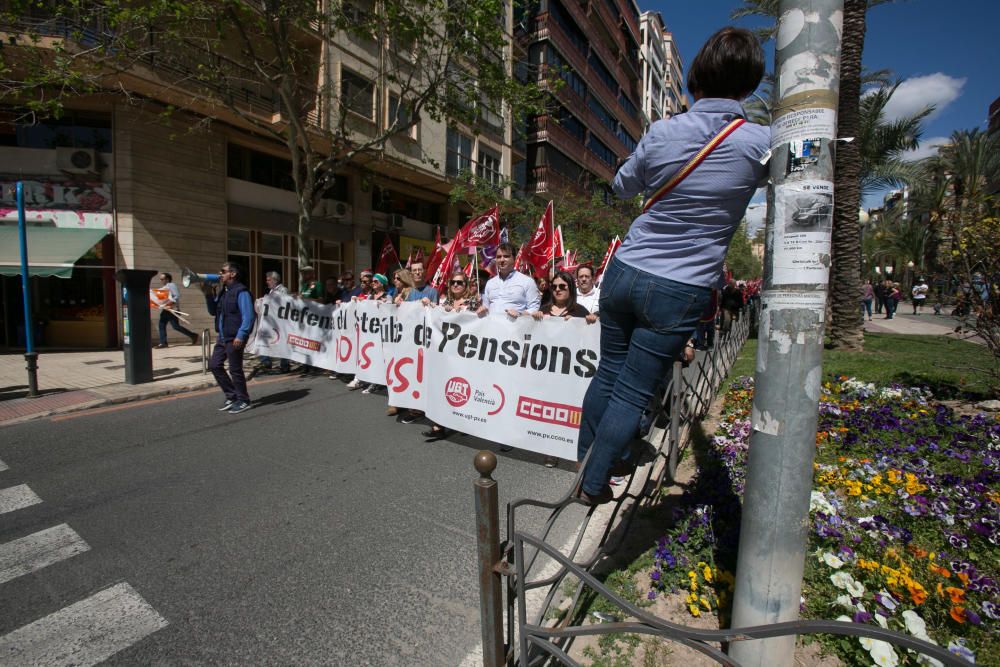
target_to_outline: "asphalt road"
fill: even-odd
[[[214,391],[0,429],[0,490],[26,485],[39,501],[15,501],[0,517],[0,566],[0,663],[11,663],[11,646],[31,643],[39,656],[61,651],[84,663],[92,646],[39,646],[45,642],[65,642],[72,629],[95,621],[66,621],[68,606],[89,620],[105,615],[110,637],[78,641],[119,642],[124,646],[109,659],[110,664],[242,664],[457,665],[480,638],[472,488],[474,453],[497,445],[467,437],[426,444],[420,434],[425,424],[403,425],[385,416],[385,398],[347,391],[343,384],[321,377],[285,379],[256,387],[256,408],[236,416],[218,412],[222,394]],[[573,482],[570,469],[544,469],[540,456],[516,451],[500,456],[497,472],[501,502],[524,496],[553,500]],[[62,539],[46,567],[20,569],[8,546],[63,524],[77,537]],[[120,608],[101,598],[103,607],[81,607],[91,596],[115,586],[136,593]],[[129,624],[144,612],[146,625],[137,630]],[[113,636],[130,627],[134,641]]]

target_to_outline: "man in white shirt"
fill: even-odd
[[[600,289],[594,286],[594,271],[591,265],[580,265],[576,271],[577,295],[576,303],[587,308],[593,317],[599,315],[599,307]],[[589,316],[587,321],[592,321]]]
[[[515,249],[511,243],[501,243],[498,248],[495,260],[498,273],[487,282],[483,294],[483,305],[476,311],[481,317],[489,313],[504,313],[513,318],[538,310],[540,306],[540,295],[534,280],[529,276],[514,270]]]
[[[160,306],[160,314],[158,326],[159,342],[156,349],[168,348],[167,335],[167,325],[191,339],[191,345],[195,345],[200,341],[197,334],[187,329],[180,323],[175,311],[179,311],[179,290],[172,280],[171,274],[164,272],[159,275],[162,290],[166,290],[167,298]]]
[[[913,312],[914,315],[919,314],[921,306],[925,303],[929,292],[929,287],[924,278],[920,277],[912,288],[911,293]]]

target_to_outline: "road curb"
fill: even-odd
[[[102,407],[140,401],[155,398],[196,391],[216,386],[215,378],[206,378],[197,382],[191,382],[180,385],[166,386],[147,389],[133,394],[106,397],[52,409],[42,411],[0,422],[0,428],[30,421]],[[88,390],[94,393],[99,393],[101,388]]]

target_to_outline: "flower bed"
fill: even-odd
[[[810,510],[812,525],[803,589],[802,616],[877,624],[947,646],[952,652],[978,664],[1000,664],[1000,643],[994,638],[1000,611],[997,580],[1000,537],[1000,420],[982,415],[956,417],[949,408],[934,402],[927,389],[879,387],[842,377],[824,384],[820,407],[814,482]],[[697,453],[698,477],[675,516],[675,525],[654,548],[650,599],[666,591],[683,591],[691,615],[714,611],[725,625],[730,606],[739,526],[739,507],[749,443],[752,380],[741,379],[728,392],[722,422],[707,451]],[[931,660],[875,640],[824,636],[821,641],[849,664],[936,664]]]

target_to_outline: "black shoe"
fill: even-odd
[[[554,456],[545,456],[544,463],[545,467],[550,468],[555,468],[558,464],[559,459]]]
[[[443,439],[454,433],[455,432],[451,429],[440,427],[433,427],[430,429],[423,431],[421,435],[428,439],[429,441]]]
[[[251,409],[252,405],[250,402],[244,401],[237,401],[232,404],[230,409],[228,410],[229,414],[237,414],[245,411]]]
[[[506,445],[501,445],[500,449],[498,450],[501,452],[509,452],[513,450],[513,447]]]
[[[219,411],[229,411],[235,403],[235,399],[227,399],[223,405],[218,408]]]
[[[399,421],[404,424],[412,424],[419,420],[423,416],[421,413],[412,411],[402,417]]]
[[[614,499],[613,491],[609,485],[605,485],[599,494],[592,496],[581,489],[577,496],[584,504],[591,505],[598,505],[608,503]]]

